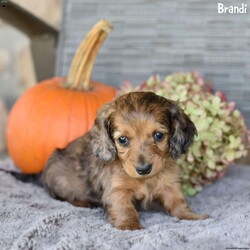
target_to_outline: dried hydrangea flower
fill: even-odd
[[[245,124],[244,119],[239,110],[235,109],[235,102],[227,102],[226,96],[221,92],[214,92],[213,88],[213,84],[205,82],[203,78],[196,72],[192,73],[177,73],[169,75],[162,81],[158,75],[150,77],[147,81],[143,83],[139,86],[135,86],[128,81],[121,88],[119,94],[124,94],[133,91],[152,91],[159,95],[179,102],[181,106],[197,127],[198,132],[198,136],[195,140],[188,153],[177,161],[183,170],[183,189],[186,195],[193,195],[200,191],[204,185],[210,184],[224,176],[228,166],[233,161],[246,155],[247,151],[244,141],[248,132]]]

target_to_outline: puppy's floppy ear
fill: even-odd
[[[101,107],[101,108],[98,112],[97,117],[95,121],[95,123],[91,131],[91,142],[93,150],[93,153],[100,159],[104,161],[111,161],[115,159],[116,157],[116,149],[111,137],[111,119],[110,115],[115,111],[113,107],[113,103],[108,103]]]
[[[171,156],[173,159],[177,159],[181,154],[186,153],[189,147],[193,142],[195,134],[196,135],[197,135],[197,131],[195,126],[194,124],[184,112],[181,108],[179,108],[177,104],[173,104],[175,105],[170,109],[170,129],[169,148]]]

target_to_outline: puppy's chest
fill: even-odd
[[[147,182],[143,183],[140,183],[134,191],[134,198],[137,202],[138,201],[145,203],[149,203],[158,198],[161,194],[163,188],[156,180],[154,181]]]

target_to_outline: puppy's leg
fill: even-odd
[[[118,229],[125,230],[138,230],[143,228],[140,223],[138,214],[131,200],[131,195],[127,192],[123,190],[119,190],[119,191],[116,190],[109,195],[107,199],[108,201],[106,205],[108,214],[108,218],[111,224]]]
[[[180,187],[179,183],[175,183],[177,184],[174,184],[170,187],[168,187],[164,194],[161,195],[160,200],[161,200],[164,207],[164,210],[171,215],[180,219],[189,220],[200,220],[209,218],[210,217],[206,214],[197,214],[191,211],[191,210],[186,202]]]

